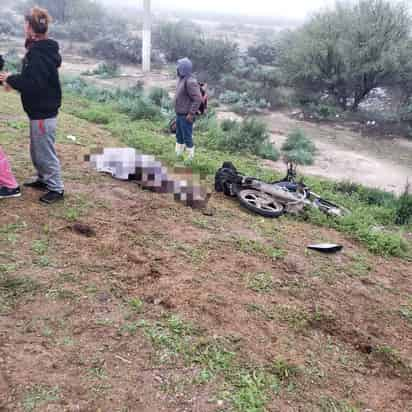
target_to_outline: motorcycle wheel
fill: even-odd
[[[281,216],[284,212],[284,206],[275,200],[270,196],[264,193],[254,189],[243,189],[245,190],[240,190],[237,194],[240,204],[247,209],[255,213],[265,217],[274,218]]]

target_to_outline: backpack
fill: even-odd
[[[215,188],[216,192],[223,192],[226,196],[236,197],[238,189],[242,182],[242,176],[231,162],[224,162],[221,168],[217,172],[215,176]]]
[[[202,102],[199,108],[198,113],[198,114],[202,115],[206,113],[208,108],[208,99],[207,88],[207,84],[202,82],[199,82],[200,89],[202,97]]]
[[[200,105],[198,110],[197,115],[202,115],[206,113],[208,106],[207,84],[203,82],[198,82],[198,86],[199,85],[202,98],[202,101]],[[187,78],[185,82],[185,88],[187,94]]]

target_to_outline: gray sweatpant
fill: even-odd
[[[55,150],[55,143],[57,122],[57,118],[49,118],[51,119],[37,120],[30,120],[30,151],[33,164],[37,171],[39,180],[47,185],[47,188],[52,191],[61,192],[65,189],[61,177],[61,166]]]

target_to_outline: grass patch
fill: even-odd
[[[248,286],[248,288],[256,292],[261,293],[269,293],[274,287],[272,276],[270,273],[256,273],[258,274],[249,275]]]
[[[55,387],[51,387],[44,385],[38,385],[33,387],[26,393],[22,402],[22,405],[25,412],[29,412],[33,411],[50,403],[58,401],[60,398],[60,390],[57,386]]]
[[[230,410],[242,412],[250,411],[261,412],[266,411],[266,406],[274,394],[278,393],[281,389],[282,383],[296,376],[294,367],[286,362],[278,360],[266,367],[246,365],[241,361],[238,353],[241,343],[238,339],[225,338],[221,337],[208,338],[204,332],[174,315],[171,315],[153,324],[142,320],[139,325],[157,350],[159,361],[163,366],[168,363],[178,366],[181,361],[187,367],[196,367],[199,371],[195,383],[200,385],[209,382],[219,382],[222,387],[220,397],[231,405]]]
[[[379,359],[388,367],[398,371],[405,376],[410,377],[412,373],[412,367],[403,360],[397,350],[391,347],[392,346],[382,345],[375,348],[374,353],[378,359]]]
[[[331,397],[323,397],[320,399],[319,406],[319,412],[361,412],[359,411],[361,410],[354,406],[350,405],[347,401],[337,400]]]
[[[411,298],[409,302],[407,305],[403,305],[399,311],[401,317],[408,321],[412,326],[412,300]]]
[[[360,254],[355,254],[357,255],[353,255],[352,262],[348,267],[347,270],[348,270],[348,274],[352,277],[359,278],[363,278],[367,276],[372,270],[373,268],[368,258],[364,255]]]
[[[253,255],[256,254],[260,254],[275,260],[284,257],[284,251],[265,244],[261,242],[249,239],[240,237],[235,239],[234,242],[236,249],[244,253]]]
[[[37,292],[40,288],[40,284],[36,281],[30,278],[26,277],[15,277],[9,274],[9,269],[5,271],[4,266],[0,271],[0,313],[7,311],[12,308],[17,301],[27,295],[32,295]]]
[[[135,313],[141,313],[143,310],[144,305],[143,301],[139,298],[135,297],[135,298],[130,299],[128,303],[129,308]]]

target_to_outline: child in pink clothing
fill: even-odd
[[[11,170],[10,165],[6,157],[6,156],[1,147],[0,148],[0,199],[6,198],[17,197],[21,196],[20,188]]]

